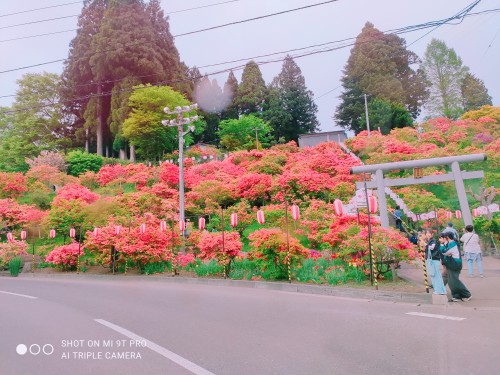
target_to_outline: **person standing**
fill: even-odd
[[[397,205],[395,211],[394,210],[395,224],[396,228],[400,230],[400,231],[404,231],[402,224],[402,218],[403,214],[401,210],[399,205]]]
[[[425,249],[426,259],[431,259],[432,269],[426,271],[431,275],[431,280],[434,291],[433,293],[439,295],[446,295],[446,290],[440,270],[441,258],[440,246],[434,238],[432,230],[426,230],[424,235],[427,242]]]
[[[482,254],[480,246],[479,237],[474,231],[473,225],[467,225],[465,228],[465,232],[460,239],[464,244],[463,248],[464,250],[465,259],[467,260],[468,271],[469,277],[474,277],[473,263],[475,260],[480,277],[484,277],[482,263]]]
[[[454,234],[449,232],[450,233],[442,233],[439,237],[443,237],[445,245],[441,251],[443,258],[443,264],[446,268],[447,274],[448,284],[452,294],[452,301],[455,302],[462,300],[463,301],[469,301],[471,298],[471,294],[464,284],[460,281],[459,277],[462,267],[462,261],[457,244],[454,240]]]
[[[451,233],[453,234],[453,239],[455,242],[457,246],[459,251],[460,251],[459,235],[457,231],[453,226],[453,223],[449,222],[448,221],[447,226],[443,231],[444,234]]]

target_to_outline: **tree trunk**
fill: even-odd
[[[98,94],[97,103],[97,129],[96,133],[97,149],[96,151],[97,155],[103,156],[103,131],[102,110],[102,106],[101,87],[100,83],[98,83],[97,88],[97,96]]]
[[[125,149],[120,149],[119,154],[119,159],[122,160],[127,160],[127,154]]]
[[[130,148],[130,160],[131,162],[135,162],[136,161],[135,152],[135,145],[132,145],[131,143]]]

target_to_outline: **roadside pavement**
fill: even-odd
[[[483,259],[484,278],[479,277],[476,266],[474,264],[475,277],[470,278],[468,274],[466,261],[460,274],[460,279],[466,286],[472,294],[472,298],[470,301],[453,303],[451,304],[471,308],[484,310],[493,309],[500,309],[500,256],[485,256]],[[425,290],[425,285],[421,261],[416,261],[414,264],[402,263],[400,269],[398,269],[398,276],[408,281],[420,286]],[[452,298],[449,289],[447,285],[448,299]],[[429,279],[429,285],[431,285],[430,278]],[[432,293],[432,288],[429,292]]]

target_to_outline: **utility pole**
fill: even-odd
[[[183,158],[184,140],[184,136],[196,128],[193,126],[189,126],[187,131],[184,131],[184,126],[198,120],[198,116],[188,117],[184,118],[183,114],[197,109],[198,105],[196,103],[189,106],[182,107],[178,106],[172,111],[166,106],[163,111],[167,114],[173,114],[177,115],[177,118],[172,120],[163,120],[162,123],[165,126],[177,127],[178,131],[179,145],[179,221],[185,223],[184,186],[184,162]],[[185,236],[185,227],[181,234]]]
[[[370,137],[370,131],[369,118],[368,111],[367,96],[365,93],[364,95],[365,109],[366,121],[367,125],[367,129],[368,137]]]

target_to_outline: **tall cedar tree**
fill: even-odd
[[[92,92],[96,95],[83,105],[83,118],[87,127],[92,129],[96,135],[97,153],[101,155],[113,144],[113,138],[118,138],[113,147],[120,149],[123,156],[125,143],[121,136],[121,124],[126,115],[128,98],[134,85],[141,83],[172,82],[180,82],[184,76],[178,53],[169,30],[168,19],[164,15],[158,0],[151,0],[147,5],[141,0],[102,0],[85,3],[79,22],[79,31],[73,43],[64,76],[67,80],[67,84],[71,89],[79,85],[93,83]],[[80,64],[84,67],[85,77],[76,72]],[[91,34],[79,36],[87,30],[91,30]],[[90,66],[90,73],[86,70]]]
[[[78,27],[76,36],[70,43],[69,55],[65,63],[62,75],[62,84],[60,87],[60,97],[65,100],[63,110],[66,114],[75,116],[75,125],[77,138],[80,144],[85,143],[88,152],[90,136],[95,137],[97,123],[95,116],[86,123],[84,114],[90,101],[96,101],[90,96],[97,93],[97,86],[90,66],[91,48],[92,39],[98,32],[107,6],[108,0],[85,0],[83,8],[78,20]]]
[[[258,65],[253,61],[249,61],[243,70],[241,83],[238,88],[238,92],[236,102],[238,106],[240,114],[255,114],[259,116],[262,114],[263,106],[267,93],[266,85]]]
[[[443,116],[451,118],[457,118],[463,113],[462,100],[461,85],[469,69],[468,67],[464,66],[461,59],[454,50],[450,48],[441,40],[433,39],[426,48],[424,59],[422,66],[426,74],[432,85],[431,87],[429,100],[426,104],[426,110],[430,116]]]
[[[362,130],[361,121],[365,115],[363,94],[369,95],[370,100],[381,99],[394,103],[402,104],[414,119],[419,115],[421,107],[428,96],[427,88],[428,83],[422,70],[415,70],[411,67],[419,62],[418,56],[414,53],[407,50],[405,40],[393,34],[385,34],[374,27],[371,23],[367,22],[357,38],[343,73],[342,82],[344,91],[341,97],[341,102],[336,111],[335,118],[339,125],[345,128],[353,130],[357,133]]]
[[[487,88],[485,86],[483,81],[470,73],[466,73],[461,85],[461,91],[463,104],[463,108],[465,112],[472,110],[476,110],[480,108],[485,105],[492,105],[492,99],[488,92]]]
[[[232,70],[229,73],[227,80],[224,85],[223,90],[223,94],[227,101],[231,100],[228,105],[224,110],[221,115],[221,120],[232,119],[238,119],[239,115],[238,106],[236,102],[237,98],[238,88],[239,88],[237,79],[234,74]]]
[[[218,137],[217,133],[219,129],[219,125],[221,118],[221,113],[227,104],[224,99],[223,92],[216,79],[210,80],[206,75],[195,85],[194,98],[200,109],[199,114],[202,116],[206,123],[204,131],[195,137],[195,141],[213,144],[218,144]]]
[[[300,134],[309,133],[319,130],[319,124],[316,117],[317,107],[313,99],[313,93],[307,89],[304,78],[300,69],[291,56],[287,56],[284,61],[280,74],[274,78],[270,86],[269,95],[269,100],[265,114],[265,119],[270,122],[275,140],[281,140],[287,142],[292,140],[297,141]]]

